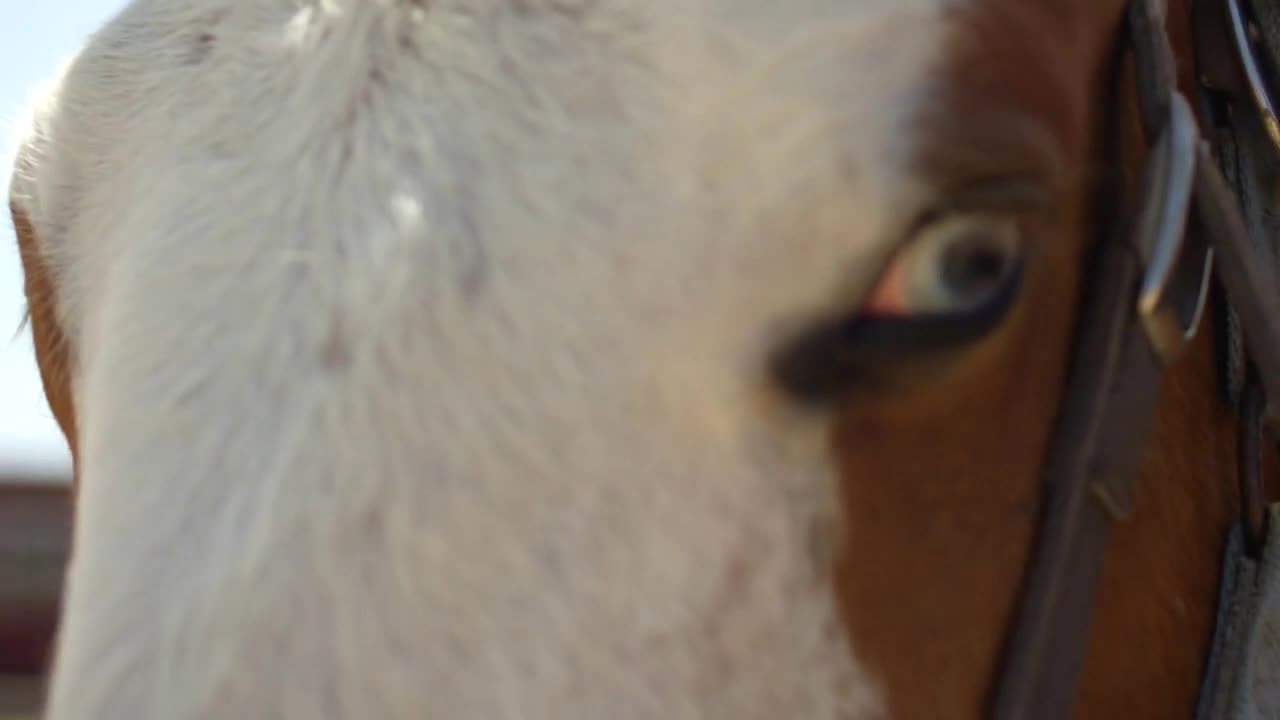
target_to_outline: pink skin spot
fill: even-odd
[[[891,264],[863,306],[862,311],[863,315],[886,317],[906,315],[909,311],[907,304],[904,273],[900,263],[895,262]]]

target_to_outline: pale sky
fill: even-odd
[[[0,211],[0,475],[13,470],[62,478],[69,473],[69,453],[44,399],[33,358],[29,329],[15,335],[22,313],[21,273],[7,206],[7,186],[16,136],[15,124],[29,98],[81,44],[83,40],[123,5],[124,0],[0,0],[0,93],[0,188],[5,198]]]

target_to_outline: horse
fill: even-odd
[[[29,115],[10,188],[40,377],[74,457],[76,518],[46,712],[49,720],[254,717],[750,719],[1185,717],[1204,704],[1207,657],[1223,657],[1218,610],[1229,548],[1265,545],[1271,449],[1258,439],[1274,341],[1265,323],[1280,293],[1247,251],[1249,228],[1199,136],[1221,149],[1201,76],[1239,74],[1197,50],[1211,14],[1225,33],[1226,0],[884,0],[240,0],[132,0],[72,57]],[[1220,382],[1223,337],[1234,338],[1240,391],[1227,402]],[[1249,94],[1219,86],[1214,107],[1250,118]]]

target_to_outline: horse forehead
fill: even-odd
[[[559,129],[607,125],[639,149],[628,157],[598,153],[607,159],[670,174],[688,173],[690,163],[707,161],[708,152],[687,152],[689,145],[720,146],[722,153],[766,154],[783,127],[797,135],[805,123],[837,125],[823,140],[855,160],[844,165],[891,173],[913,140],[910,117],[938,86],[964,88],[1011,53],[965,53],[956,37],[998,37],[1000,28],[1078,39],[1081,19],[1111,13],[1070,10],[1060,0],[800,0],[785,5],[754,0],[689,0],[674,8],[622,0],[440,2],[424,5],[329,1],[316,3],[137,0],[94,38],[68,79],[72,101],[56,111],[63,121],[62,156],[97,156],[80,164],[77,183],[93,184],[93,169],[147,168],[139,153],[155,158],[205,144],[207,151],[277,141],[267,115],[276,115],[300,137],[309,129],[298,112],[358,113],[392,79],[419,76],[399,103],[403,113],[416,103],[423,116],[447,125],[487,112],[486,127],[514,142],[546,141],[535,132],[516,140],[515,121]],[[857,189],[886,203],[899,188],[882,180]],[[1026,83],[997,88],[995,100],[1025,101]],[[965,17],[987,17],[983,33],[956,21]],[[994,73],[1006,79],[1031,74],[1014,64]],[[486,105],[485,91],[503,89],[503,103]],[[198,126],[184,132],[173,127],[176,116]],[[651,153],[655,139],[673,150]],[[582,147],[600,138],[569,138]],[[654,110],[644,119],[627,107]],[[66,176],[47,183],[66,186]]]
[[[880,250],[902,216],[915,210],[904,199],[915,180],[904,173],[910,114],[927,97],[947,32],[945,0],[803,0],[793,4],[693,0],[661,5],[631,1],[371,3],[336,0],[321,3],[136,0],[90,40],[55,91],[14,191],[44,244],[55,244],[68,324],[77,324],[103,290],[104,270],[130,255],[158,258],[154,239],[214,222],[239,235],[255,212],[281,218],[280,206],[323,205],[316,214],[360,214],[357,224],[396,224],[422,216],[448,234],[538,245],[552,252],[622,253],[637,273],[694,267],[725,250],[778,268],[764,256],[778,238],[757,230],[769,218],[818,215],[797,195],[840,196],[859,228],[810,243],[810,262],[832,280],[811,286],[828,290],[844,267]],[[337,204],[297,175],[301,158],[318,172],[364,177],[364,187]],[[199,261],[188,251],[176,266]]]
[[[203,144],[252,145],[276,139],[247,132],[255,123],[272,133],[271,115],[301,136],[321,129],[299,113],[331,114],[350,124],[356,115],[419,114],[419,127],[406,127],[408,137],[483,117],[493,140],[517,142],[528,136],[609,125],[620,136],[676,142],[680,133],[721,129],[736,112],[756,116],[781,108],[783,117],[820,113],[856,113],[846,145],[853,149],[888,129],[875,118],[899,119],[941,46],[943,0],[805,0],[792,4],[691,0],[662,7],[628,0],[403,4],[332,1],[227,3],[223,0],[190,0],[184,3],[137,0],[93,38],[66,80],[68,103],[57,112],[80,120],[63,135],[77,135],[98,154],[123,145],[116,157],[138,166],[138,145],[166,153]],[[156,136],[154,126],[169,122],[171,132]],[[573,140],[583,145],[606,138],[579,136]],[[631,159],[655,160],[649,153]]]
[[[511,148],[542,147],[538,161],[546,181],[616,193],[619,185],[646,180],[667,199],[715,172],[740,178],[722,185],[735,204],[772,204],[814,173],[872,176],[871,181],[842,190],[869,206],[903,203],[906,161],[923,138],[911,120],[939,89],[965,92],[1003,58],[1003,77],[1015,77],[1019,49],[983,59],[955,40],[984,34],[958,20],[987,16],[985,27],[1071,37],[1079,33],[1079,15],[1055,0],[1016,3],[1005,0],[804,0],[783,4],[751,0],[687,0],[676,7],[620,0],[443,2],[421,5],[330,1],[319,3],[137,0],[93,39],[66,79],[68,102],[55,110],[57,146],[30,153],[46,166],[75,165],[74,169],[38,168],[49,190],[17,193],[83,199],[77,185],[126,192],[119,179],[179,163],[214,162],[237,154],[260,158],[258,148],[325,138],[319,132],[358,125],[357,115],[404,121],[381,141],[406,145],[432,140],[454,157],[427,165],[427,174],[465,183],[478,161],[507,162]],[[1035,91],[1024,82],[984,87],[983,100],[1024,104]],[[581,218],[580,208],[554,207],[543,218]],[[265,161],[240,173],[265,179],[274,169]],[[681,207],[725,214],[706,202]],[[109,199],[95,207],[117,213]],[[209,203],[192,211],[219,212]]]

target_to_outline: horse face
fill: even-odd
[[[34,114],[11,187],[45,389],[77,457],[77,535],[49,711],[52,718],[361,717],[753,718],[857,718],[914,713],[912,683],[951,708],[977,707],[1024,555],[1041,452],[1057,396],[1074,297],[1093,138],[1089,107],[1108,29],[1118,13],[1053,2],[898,0],[497,2],[250,2],[136,0],[87,43]],[[955,586],[957,553],[992,551],[982,600],[937,594]],[[1005,503],[994,522],[938,520],[989,494]]]

